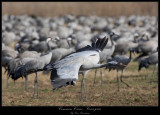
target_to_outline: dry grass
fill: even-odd
[[[110,72],[107,71],[109,70],[102,70],[105,72],[105,76],[103,78],[103,96],[101,93],[100,81],[100,77],[99,70],[97,75],[95,87],[92,87],[93,80],[94,76],[94,70],[89,71],[85,80],[87,91],[88,101],[84,101],[86,100],[80,101],[80,94],[81,88],[80,90],[81,80],[81,75],[79,75],[79,79],[76,85],[77,86],[69,86],[58,89],[54,91],[52,91],[52,87],[50,83],[49,75],[44,75],[41,73],[39,73],[39,98],[32,98],[33,92],[33,84],[35,76],[35,74],[33,74],[29,75],[29,80],[28,85],[29,91],[27,94],[24,90],[24,79],[20,79],[15,82],[15,84],[10,78],[9,83],[9,87],[10,88],[6,89],[6,75],[3,74],[4,70],[3,68],[2,71],[2,106],[158,106],[158,83],[156,82],[152,83],[154,84],[149,83],[152,78],[151,76],[153,68],[153,66],[150,66],[150,68],[146,70],[144,69],[140,72],[137,71],[138,67],[137,68],[137,63],[133,62],[131,62],[128,67],[129,68],[125,70],[123,80],[128,83],[131,87],[131,88],[121,83],[120,84],[120,90],[118,93],[117,89],[116,76],[116,72],[115,70]],[[157,80],[157,77],[155,77],[155,80]],[[119,74],[120,76],[120,71]]]
[[[32,14],[40,16],[47,16],[51,17],[60,15],[69,14],[71,13],[75,15],[83,14],[84,15],[91,15],[95,14],[99,16],[115,16],[126,15],[126,16],[134,14],[139,15],[143,15],[158,16],[158,2],[2,2],[2,15],[7,14],[12,14],[16,15],[23,14]]]

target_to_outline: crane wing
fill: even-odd
[[[51,83],[54,89],[57,88],[61,88],[59,87],[70,85],[75,85],[71,83],[76,82],[74,81],[78,80],[78,73],[80,68],[84,63],[87,57],[92,55],[96,55],[99,53],[95,51],[84,51],[82,52],[74,53],[68,56],[67,56],[61,60],[58,61],[52,64],[50,64],[45,67],[46,69],[50,69],[50,67],[52,71],[51,73],[50,80],[51,78]]]
[[[53,68],[54,68],[51,73],[50,80],[51,78],[51,83],[53,87],[53,89],[63,87],[61,86],[66,86],[70,84],[73,85],[75,85],[71,83],[76,82],[74,81],[78,80],[78,75],[79,69],[83,62],[83,58],[79,57],[80,58],[73,57],[71,58],[66,58],[62,60],[57,62],[58,63],[54,63]]]
[[[74,53],[71,54],[52,64],[49,64],[47,65],[42,69],[47,70],[52,70],[50,78],[51,79],[51,83],[53,87],[53,89],[63,87],[61,86],[66,86],[72,84],[70,85],[74,85],[75,81],[78,80],[78,73],[81,66],[81,64],[82,66],[85,62],[86,64],[85,59],[87,59],[89,55],[90,57],[93,56],[97,57],[97,58],[99,62],[99,57],[98,59],[97,54],[99,55],[99,51],[102,51],[106,45],[108,41],[108,38],[107,40],[105,36],[102,40],[100,39],[98,39],[96,43],[92,43],[92,48],[91,46],[87,46],[81,51]],[[92,58],[91,57],[88,63],[90,63],[86,65],[89,66]],[[93,50],[89,50],[93,48]],[[94,63],[91,64],[92,65],[94,65]],[[98,52],[97,51],[98,49]]]

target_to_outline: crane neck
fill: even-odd
[[[109,37],[111,41],[112,47],[114,44],[114,43],[112,39],[112,36],[109,36]]]
[[[22,49],[24,48],[18,47],[17,46],[16,51],[18,51],[18,53],[22,53],[26,50]]]
[[[48,41],[47,42],[47,46],[50,53],[51,51],[51,49],[49,44],[50,40]]]
[[[67,41],[69,48],[70,50],[71,46],[71,43],[70,42],[72,41],[68,40]]]
[[[21,50],[19,46],[17,49],[16,47],[16,51],[18,51],[18,53],[21,53]]]

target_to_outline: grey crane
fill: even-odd
[[[39,71],[43,71],[43,67],[49,63],[51,59],[52,55],[51,49],[50,49],[49,45],[49,41],[54,39],[50,38],[48,38],[47,40],[47,44],[49,51],[48,53],[35,59],[36,58],[33,58],[26,63],[22,65],[22,66],[18,68],[14,75],[14,76],[11,77],[12,79],[17,80],[19,78],[24,76],[25,78],[25,88],[27,92],[28,90],[27,86],[28,82],[27,84],[28,79],[28,75],[32,73],[35,73],[36,75],[34,83],[34,93],[33,97],[35,94],[35,88],[37,85],[37,97],[38,95],[38,75],[37,75]]]
[[[40,57],[40,53],[38,53],[35,51],[25,51],[21,50],[21,44],[18,43],[14,46],[16,46],[16,49],[19,53],[16,57],[12,58],[8,61],[8,67],[7,65],[8,69],[7,67],[8,72],[7,77],[7,85],[6,85],[8,89],[8,81],[10,76],[14,76],[14,75],[18,68],[34,58],[36,58]]]
[[[13,58],[9,61],[8,65],[8,69],[6,70],[8,70],[7,77],[7,85],[6,85],[8,89],[8,81],[11,75],[11,79],[15,74],[15,73],[19,68],[20,67],[22,66],[29,61],[33,59],[34,58],[27,57],[22,59],[20,58]],[[15,80],[19,79],[17,78],[18,79],[13,79]]]
[[[2,50],[2,65],[5,69],[5,73],[7,70],[8,64],[10,60],[17,57],[18,53],[19,52],[12,50],[14,51],[10,50],[5,49],[7,50]]]
[[[130,48],[130,56],[129,57],[125,55],[117,55],[114,57],[113,58],[111,61],[116,61],[123,64],[124,65],[119,64],[116,68],[117,72],[117,78],[118,92],[119,90],[119,82],[118,71],[121,70],[121,75],[120,79],[122,83],[123,83],[127,86],[130,87],[127,83],[122,80],[124,70],[130,62],[132,58],[132,52],[134,52],[134,49]]]
[[[153,68],[152,79],[153,81],[154,77],[155,70],[158,65],[158,52],[156,52],[149,55],[149,56],[140,61],[138,71],[140,71],[143,67],[147,68],[151,65],[155,65],[154,70]],[[158,71],[157,70],[157,72],[158,72]]]
[[[112,39],[113,37],[117,37],[118,35],[113,32],[109,32],[111,33],[108,33],[108,36],[111,41],[111,46],[106,48],[105,47],[101,53],[100,51],[100,59],[99,63],[102,63],[107,61],[107,59],[111,57],[114,52],[115,48],[115,45]],[[100,68],[101,80],[101,88],[102,86],[102,78],[104,74],[102,72],[102,68]],[[97,70],[96,68],[95,73],[95,75],[93,85],[94,86],[96,78]]]
[[[150,40],[148,41],[139,43],[139,44],[135,49],[136,52],[141,54],[135,58],[134,61],[136,61],[140,58],[144,56],[146,56],[153,53],[157,51],[158,45],[158,44],[157,40]]]
[[[84,83],[84,79],[88,70],[93,69],[104,67],[108,64],[98,64],[99,60],[100,60],[99,53],[100,52],[103,50],[106,45],[108,41],[108,38],[107,40],[105,36],[103,39],[98,39],[96,43],[92,43],[92,46],[89,46],[89,45],[81,49],[80,49],[74,53],[71,54],[54,63],[49,64],[44,67],[44,70],[49,70],[53,71],[51,73],[50,80],[51,78],[51,83],[54,89],[69,85],[75,85],[77,80],[78,80],[78,74],[79,72],[83,72],[82,76],[83,76],[81,84],[81,96],[80,100],[82,97],[82,87],[84,86],[85,89]]]
[[[15,47],[15,50],[9,47],[5,46],[2,50],[2,67],[6,68],[5,69],[5,73],[4,71],[5,74],[7,72],[10,60],[11,60],[15,58],[19,55],[18,48],[18,46]]]

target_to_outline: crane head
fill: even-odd
[[[59,41],[60,39],[57,35],[53,40]]]
[[[139,36],[139,34],[137,32],[134,34],[134,38],[140,37]]]
[[[15,49],[21,48],[20,47],[20,43],[16,43],[15,45]]]
[[[145,60],[143,61],[141,61],[138,68],[138,71],[140,71],[143,67],[148,68],[149,66],[148,62]]]
[[[111,32],[109,33],[108,33],[111,39],[114,38],[116,38],[121,37],[119,35],[114,33],[115,32]]]
[[[54,69],[53,68],[52,64],[49,64],[45,65],[43,69],[45,71],[50,70]]]

